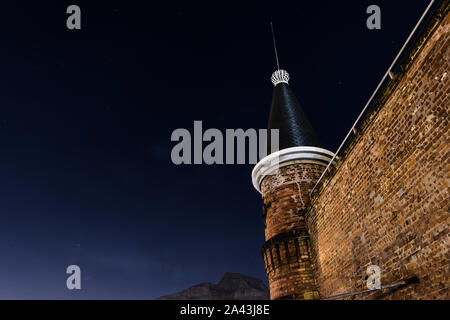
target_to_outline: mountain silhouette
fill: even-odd
[[[226,272],[218,284],[208,283],[200,283],[180,292],[163,296],[156,299],[157,300],[267,300],[270,298],[269,291],[267,287],[262,280],[237,273]]]

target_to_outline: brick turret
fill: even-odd
[[[263,216],[265,224],[265,237],[266,241],[262,249],[262,254],[269,283],[271,299],[318,299],[318,290],[316,285],[310,241],[304,215],[309,202],[309,194],[326,166],[333,157],[333,153],[320,147],[318,138],[307,119],[296,98],[288,86],[289,75],[283,70],[277,70],[272,76],[272,81],[275,86],[269,120],[269,129],[279,129],[279,150],[262,159],[255,167],[252,174],[253,183],[256,189],[262,194],[263,202]],[[269,139],[268,146],[272,145]]]

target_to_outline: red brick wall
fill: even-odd
[[[263,248],[263,255],[266,271],[270,286],[270,291],[271,299],[309,299],[318,298],[317,288],[314,276],[314,267],[312,263],[309,236],[305,228],[302,230],[297,230],[284,239],[277,239],[273,241],[266,242]]]
[[[309,202],[309,193],[323,171],[324,167],[318,164],[302,163],[294,163],[280,169],[275,175],[267,176],[263,181],[261,187],[264,206],[266,244],[263,248],[263,256],[270,289],[271,299],[287,298],[310,299],[317,295],[312,265],[309,239],[304,218],[304,212]]]
[[[266,225],[265,234],[266,241],[278,234],[291,230],[299,226],[305,226],[304,216],[298,212],[305,210],[309,203],[309,193],[325,168],[322,165],[305,163],[298,163],[283,167],[274,175],[268,176],[264,179],[261,185],[261,189],[265,210],[265,221]]]
[[[381,283],[386,284],[417,275],[420,283],[391,292],[384,292],[369,296],[360,295],[357,299],[375,298],[396,299],[449,299],[449,256],[450,238],[449,191],[450,169],[449,153],[450,65],[450,15],[447,16],[429,40],[408,72],[333,178],[314,203],[307,217],[307,222],[314,254],[315,272],[321,298],[366,288],[366,270],[369,265],[378,265],[381,269]]]

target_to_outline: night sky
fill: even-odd
[[[171,161],[171,132],[180,127],[193,132],[193,120],[202,120],[204,129],[266,128],[273,88],[269,77],[276,68],[269,22],[274,22],[281,67],[291,74],[290,84],[325,147],[334,152],[337,148],[428,4],[428,0],[376,1],[259,1],[242,3],[227,1],[157,2],[143,1],[18,1],[2,3],[0,14],[1,40],[0,63],[0,298],[71,299],[149,299],[179,291],[201,282],[217,282],[225,272],[237,272],[266,280],[261,253],[264,236],[261,199],[251,182],[252,165],[174,165]],[[66,287],[66,267],[71,264],[80,265],[82,272],[82,289],[69,291]],[[371,3],[381,6],[382,30],[368,30],[366,9]],[[71,3],[81,6],[81,30],[68,30],[66,9]]]

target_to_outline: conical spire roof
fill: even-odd
[[[268,129],[279,129],[279,151],[291,147],[304,146],[309,146],[320,147],[321,145],[317,135],[307,118],[297,99],[288,84],[289,80],[289,74],[284,70],[277,70],[272,75],[271,79],[274,86],[273,96],[270,114],[269,118]],[[270,139],[270,134],[268,134],[268,147],[271,146]]]
[[[269,131],[268,134],[267,155],[256,164],[252,172],[252,183],[257,190],[261,193],[261,184],[264,178],[270,175],[275,174],[280,167],[289,165],[294,161],[300,161],[303,163],[309,163],[326,167],[332,161],[334,154],[328,150],[322,148],[317,135],[308,120],[298,101],[288,85],[289,79],[288,73],[284,70],[279,69],[272,74],[272,83],[275,84],[268,126]],[[272,134],[271,129],[279,129],[279,143],[278,150],[271,149],[271,143],[270,139]]]

